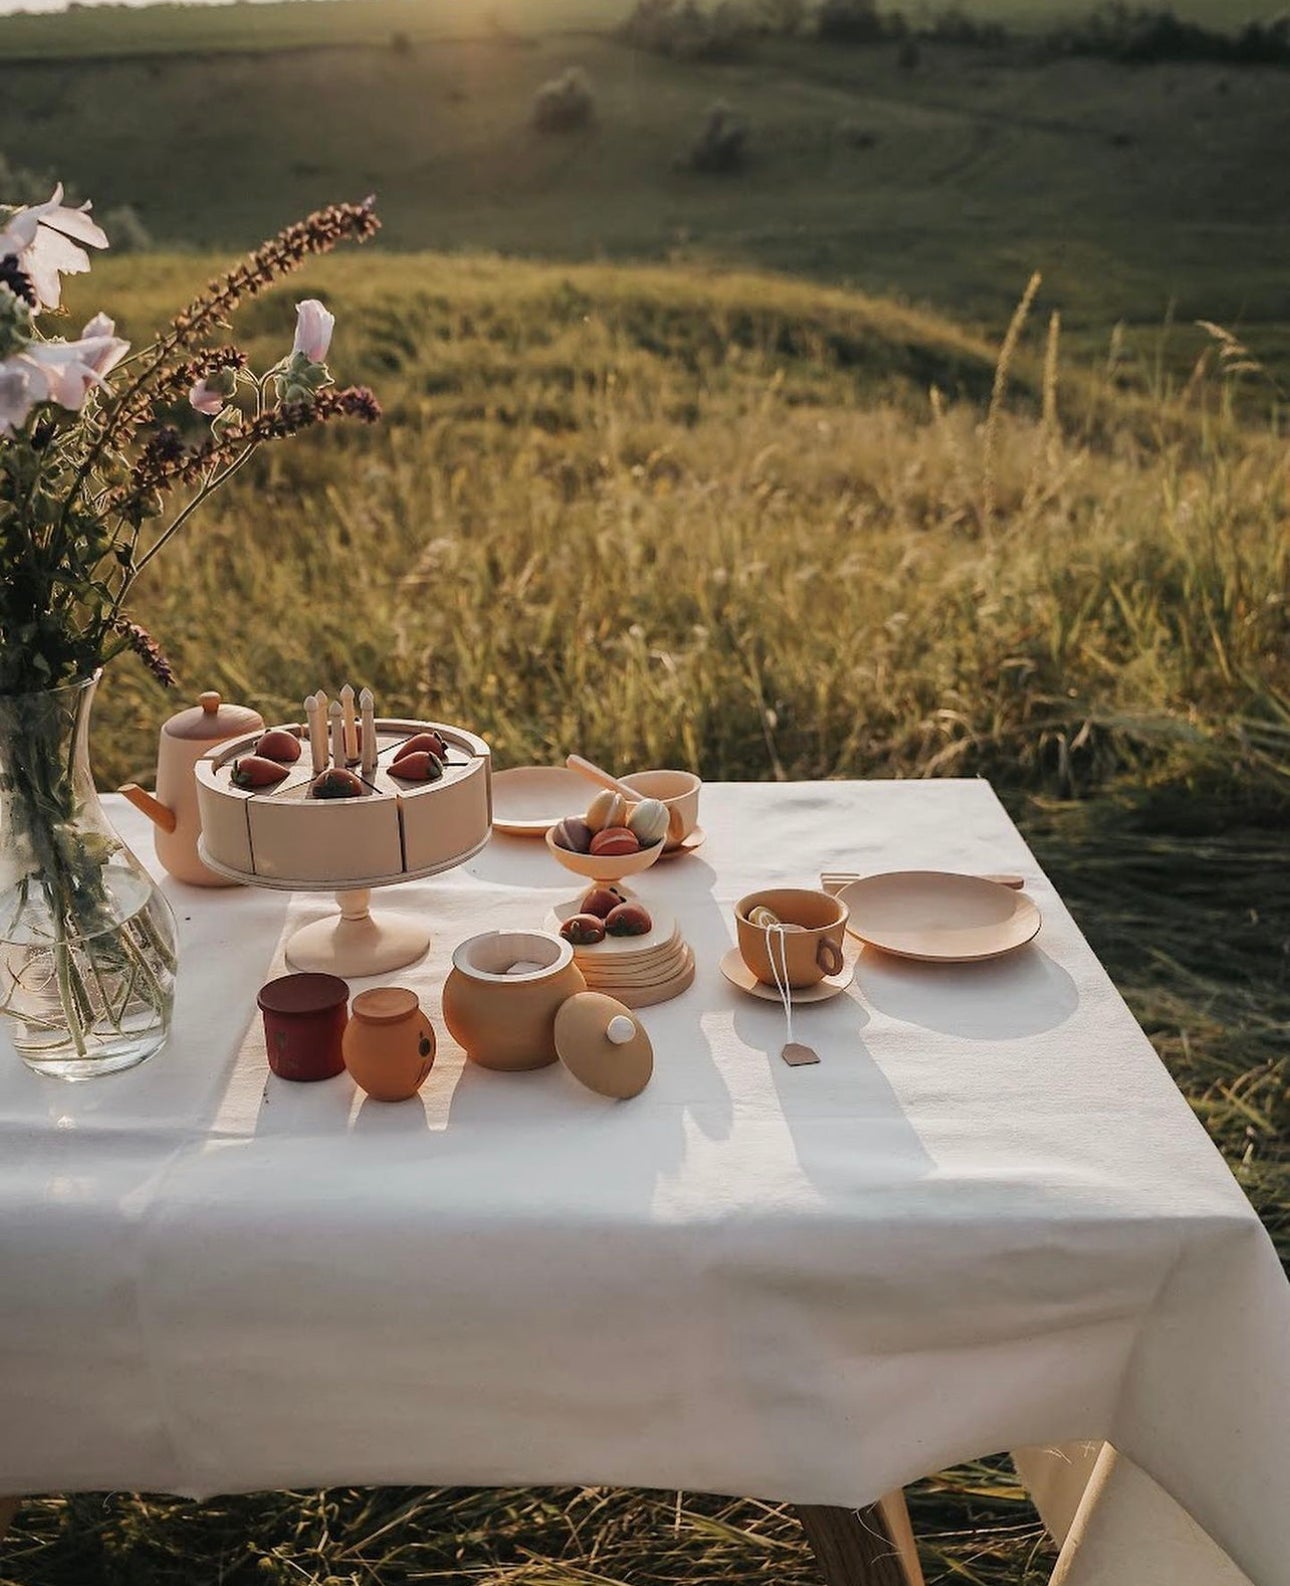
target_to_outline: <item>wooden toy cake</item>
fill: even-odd
[[[287,942],[287,958],[296,968],[348,975],[376,974],[412,962],[428,946],[429,934],[418,920],[372,917],[368,889],[435,874],[465,862],[484,847],[491,835],[491,756],[486,742],[462,728],[442,723],[375,718],[370,692],[363,690],[357,712],[353,690],[347,686],[329,709],[321,693],[305,701],[308,724],[287,724],[218,745],[196,763],[197,798],[202,830],[199,852],[206,864],[230,878],[270,888],[338,892],[341,916],[303,926]]]
[[[379,885],[456,866],[484,847],[491,830],[490,752],[481,738],[448,724],[383,719],[373,720],[374,742],[366,760],[361,751],[352,762],[345,753],[321,766],[297,723],[220,746],[198,762],[196,774],[204,851],[214,865],[263,884],[325,889]],[[428,759],[436,761],[432,776],[424,775]],[[443,749],[419,747],[427,737]]]

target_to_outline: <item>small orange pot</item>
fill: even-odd
[[[375,1100],[395,1102],[413,1097],[433,1067],[436,1045],[434,1031],[412,991],[395,986],[370,989],[355,997],[343,1042],[344,1063],[359,1087]]]

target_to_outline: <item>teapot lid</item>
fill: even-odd
[[[206,691],[199,695],[197,704],[170,717],[163,725],[162,732],[167,736],[192,742],[214,742],[262,729],[265,724],[259,712],[244,706],[224,703],[218,691]]]

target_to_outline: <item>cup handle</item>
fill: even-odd
[[[829,938],[822,938],[818,945],[816,955],[817,963],[827,977],[841,973],[844,962],[842,949],[839,943]]]

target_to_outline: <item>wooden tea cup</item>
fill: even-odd
[[[823,891],[781,888],[763,890],[743,897],[735,906],[738,948],[745,965],[760,982],[774,987],[778,968],[782,979],[781,941],[787,964],[788,984],[794,989],[805,989],[843,970],[843,941],[850,910],[843,902]],[[769,909],[785,926],[796,927],[783,933],[773,932],[774,969],[771,961],[772,928],[750,923],[749,914],[760,906]]]
[[[680,846],[694,831],[698,823],[699,799],[702,783],[699,777],[689,772],[676,770],[651,770],[631,774],[619,779],[638,799],[655,798],[667,807],[671,819],[665,849],[673,849]]]

